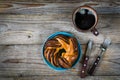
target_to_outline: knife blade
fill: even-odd
[[[87,46],[86,54],[82,65],[81,73],[80,77],[81,75],[81,78],[85,78],[86,74],[86,73],[87,69],[86,71],[88,60],[89,60],[89,56],[91,52],[92,48],[93,42],[92,40],[89,40]]]

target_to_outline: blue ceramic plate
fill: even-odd
[[[70,68],[65,69],[67,68],[56,67],[49,62],[48,62],[44,56],[44,46],[43,44],[42,55],[43,59],[46,64],[51,68],[54,70],[59,71],[64,71],[68,69]],[[52,34],[51,34],[46,41],[49,39],[51,39],[58,35],[62,35],[72,37],[76,37],[72,34],[67,32],[57,32]],[[75,63],[74,63],[72,67],[74,67],[80,60],[82,54],[81,51],[82,53],[80,43],[78,40],[78,51],[79,53],[78,58]],[[45,43],[44,42],[44,44],[45,44]]]

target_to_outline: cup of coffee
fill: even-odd
[[[97,23],[98,21],[98,17],[96,11],[92,8],[88,6],[81,6],[77,8],[76,8],[72,16],[72,20],[75,27],[78,31],[86,32],[87,31],[91,31],[95,36],[99,35],[99,33],[97,29],[96,28]]]

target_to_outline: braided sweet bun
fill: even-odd
[[[44,52],[44,56],[46,59],[47,60],[53,65],[57,67],[68,68],[72,67],[73,63],[75,62],[78,57],[78,43],[76,39],[77,38],[60,35],[57,35],[57,36],[51,39],[47,40],[47,42],[45,44]]]

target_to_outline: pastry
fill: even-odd
[[[72,66],[77,59],[78,57],[78,43],[76,38],[72,37],[70,37],[62,35],[57,35],[57,36],[53,38],[46,41],[44,48],[44,56],[48,62],[49,62],[53,65],[57,67],[68,68],[72,67]]]

